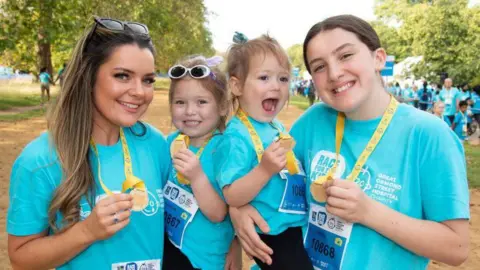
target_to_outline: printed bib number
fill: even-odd
[[[312,203],[310,209],[309,222],[304,243],[305,247],[315,269],[327,269],[335,270],[340,269],[353,226],[353,224],[345,221],[340,218],[330,214],[326,211],[325,207]]]
[[[165,211],[164,220],[168,236],[170,240],[177,248],[181,249],[183,241],[183,237],[186,229],[189,224],[193,219],[199,208],[194,196],[189,192],[178,186],[170,181],[168,181],[164,189],[165,207]]]
[[[285,179],[286,183],[281,203],[279,209],[280,212],[296,214],[306,214],[306,194],[305,196],[306,188],[306,177],[302,169],[300,167],[300,172],[294,175],[290,175],[287,170],[283,170],[280,174],[281,178]]]

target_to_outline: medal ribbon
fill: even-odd
[[[146,189],[144,182],[139,179],[133,175],[132,164],[127,142],[122,128],[120,128],[120,138],[122,146],[124,159],[124,168],[126,180],[122,184],[122,192],[126,192],[128,190],[133,189],[137,189],[145,191]],[[101,166],[99,156],[99,152],[92,137],[90,141],[90,145],[93,151],[97,157],[98,169],[98,178],[101,186],[104,191],[107,195],[111,195],[112,193],[111,191],[104,183],[101,176]]]
[[[367,160],[378,144],[388,127],[398,106],[398,102],[392,96],[390,102],[386,110],[383,115],[381,120],[376,129],[365,148],[356,162],[352,171],[347,177],[346,180],[353,181],[357,178]],[[326,180],[330,180],[333,179],[338,163],[340,151],[344,133],[345,119],[345,113],[339,112],[337,116],[336,129],[336,159],[334,164],[327,174]],[[325,179],[322,175],[313,182],[316,184],[322,184]]]
[[[254,145],[255,151],[257,155],[258,162],[259,164],[264,153],[264,149],[260,138],[258,134],[249,120],[247,115],[240,107],[236,114],[240,120],[246,127],[248,131]],[[287,162],[286,167],[290,175],[294,175],[299,173],[299,170],[293,150],[289,150],[286,155]],[[279,128],[274,125],[270,123],[279,133],[280,139],[289,139],[294,140],[289,134],[282,132]]]

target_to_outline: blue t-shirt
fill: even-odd
[[[226,186],[241,178],[247,174],[259,164],[252,139],[249,134],[248,130],[236,115],[229,123],[225,132],[222,140],[217,149],[218,156],[214,157],[214,161],[217,165],[216,174],[216,179],[222,189]],[[250,203],[259,212],[269,225],[270,229],[269,235],[277,235],[291,227],[299,227],[305,225],[307,220],[305,214],[296,214],[281,212],[279,210],[286,185],[286,181],[279,174],[275,174]],[[264,149],[270,145],[279,134],[278,130],[269,123],[258,122],[249,116],[250,121],[260,138]],[[283,132],[285,129],[279,121],[275,120],[272,123]],[[257,232],[261,232],[258,227]]]
[[[458,89],[456,88],[451,88],[450,90],[442,89],[439,94],[439,99],[445,103],[445,113],[443,113],[447,116],[452,116],[456,114],[457,110],[457,102],[460,98],[460,93]]]
[[[223,222],[214,223],[207,218],[199,209],[185,230],[181,251],[187,256],[194,267],[201,269],[223,269],[225,264],[228,251],[234,236],[234,230],[228,214]],[[215,191],[223,198],[221,190],[215,178],[213,157],[218,154],[218,145],[221,140],[223,135],[217,132],[211,139],[205,147],[203,152],[200,157],[201,166]],[[189,192],[193,194],[192,190],[190,185],[183,185],[178,182],[176,170],[172,167],[172,172],[170,175],[169,180]],[[179,131],[170,134],[167,140],[170,146],[173,141],[178,135]],[[200,147],[188,146],[193,153],[197,153]]]
[[[404,104],[400,104],[385,134],[367,161],[356,181],[368,196],[399,212],[414,218],[439,222],[454,219],[469,219],[469,196],[466,175],[466,165],[463,146],[453,132],[437,117]],[[337,114],[335,110],[322,103],[311,107],[294,124],[291,130],[291,134],[297,142],[295,149],[296,156],[304,166],[307,176],[307,186],[319,176],[325,175],[335,162],[335,129]],[[345,255],[342,269],[379,269],[417,269],[426,269],[429,260],[404,248],[371,229],[359,224],[354,224]],[[350,174],[357,159],[368,143],[381,118],[371,120],[357,121],[346,119],[344,136],[336,176],[344,179]],[[323,204],[315,202],[309,192],[306,198],[310,204]]]
[[[475,114],[480,114],[480,97],[477,93],[473,92],[472,95],[472,101],[474,102],[471,108],[472,113]]]
[[[50,80],[50,75],[46,72],[42,72],[41,74],[40,72],[39,79],[42,84],[49,84]]]
[[[138,212],[132,211],[129,224],[111,237],[105,240],[95,242],[69,261],[56,269],[125,269],[140,269],[144,263],[146,267],[153,266],[160,266],[163,254],[164,222],[164,215],[163,186],[169,174],[171,163],[166,141],[161,133],[150,125],[146,125],[146,133],[142,136],[137,136],[128,128],[124,128],[125,134],[131,157],[134,175],[143,180],[148,190],[149,204],[144,210]],[[62,171],[57,156],[50,142],[48,133],[44,133],[27,145],[15,162],[12,169],[10,188],[10,203],[7,216],[7,232],[12,235],[19,236],[26,236],[40,233],[47,230],[52,234],[48,224],[48,208],[55,191],[62,181]],[[106,186],[113,192],[120,192],[122,188],[122,183],[125,178],[122,146],[120,140],[116,144],[109,146],[97,145],[100,158],[102,179]],[[96,200],[103,198],[105,194],[98,181],[97,158],[90,146],[88,155],[96,185]],[[92,209],[84,197],[80,202],[80,216],[81,220],[88,217]],[[141,134],[142,130],[139,123],[132,127],[136,134]],[[57,220],[62,218],[58,212]],[[60,220],[56,223],[60,225]]]
[[[417,97],[416,92],[409,88],[405,89],[404,89],[402,94],[402,98],[407,99],[416,99]],[[413,106],[416,103],[413,101],[409,101],[405,103]]]
[[[455,127],[454,131],[461,140],[465,140],[465,139],[467,136],[467,120],[466,113],[467,112],[463,113],[459,111],[455,115],[454,121],[455,125]]]

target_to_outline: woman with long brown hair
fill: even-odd
[[[95,17],[95,22],[77,43],[67,69],[64,84],[57,103],[48,118],[48,131],[28,144],[13,165],[10,186],[10,201],[7,224],[9,257],[14,268],[29,269],[129,269],[135,265],[134,269],[160,269],[163,252],[164,217],[162,188],[170,170],[170,159],[163,135],[156,129],[139,121],[153,99],[154,67],[154,49],[146,26],[142,24]]]

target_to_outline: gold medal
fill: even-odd
[[[319,202],[326,202],[327,196],[326,191],[323,186],[324,182],[333,180],[334,179],[330,176],[319,176],[315,181],[311,183],[310,187],[310,191],[314,199]]]
[[[180,135],[172,142],[170,150],[171,152],[171,157],[173,158],[174,155],[179,151],[183,149],[187,149],[188,148],[187,143],[188,145],[188,137],[187,137],[184,135]]]
[[[148,204],[149,200],[148,196],[148,192],[146,190],[134,188],[130,193],[130,194],[133,198],[133,203],[132,210],[135,211],[142,211]]]
[[[283,148],[288,151],[291,151],[294,147],[296,142],[295,141],[292,137],[288,136],[289,137],[283,137],[281,136],[278,141]]]

